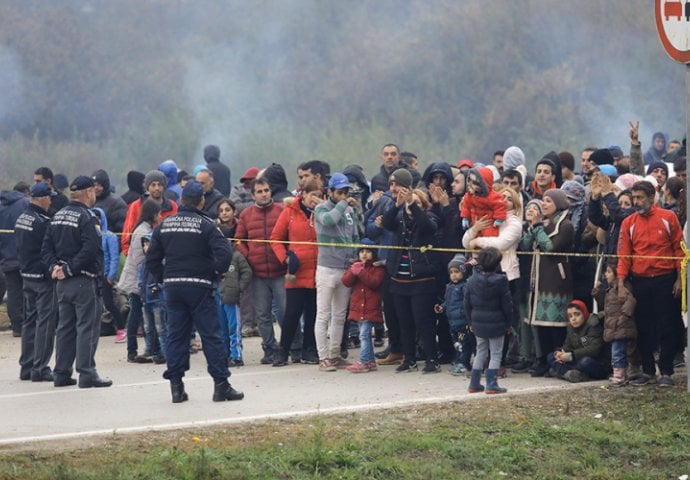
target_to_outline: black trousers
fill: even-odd
[[[677,277],[675,272],[670,274],[653,277],[632,277],[633,294],[637,302],[635,313],[635,319],[638,332],[637,339],[638,350],[642,361],[643,373],[653,376],[656,372],[654,360],[654,351],[659,347],[659,368],[662,375],[673,375],[673,358],[678,345],[677,335],[681,328],[682,323],[679,300],[674,297],[672,289]]]
[[[304,288],[286,288],[286,308],[281,331],[280,346],[285,352],[289,352],[295,346],[293,343],[296,335],[300,327],[300,319],[303,315],[304,321],[304,325],[302,343],[302,351],[311,351],[316,352],[316,345],[314,333],[314,328],[316,313],[316,289]]]
[[[400,335],[403,353],[406,359],[413,361],[416,357],[416,337],[420,339],[424,352],[427,361],[437,361],[436,330],[436,317],[433,309],[436,298],[436,293],[432,292],[407,295],[394,293],[395,308],[400,327]]]
[[[7,312],[10,319],[13,332],[21,333],[24,320],[23,301],[23,279],[19,270],[4,271],[6,280],[7,296]]]

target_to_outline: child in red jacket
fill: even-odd
[[[498,226],[507,219],[507,212],[504,200],[501,194],[493,190],[493,174],[491,170],[485,166],[479,169],[471,169],[467,178],[467,191],[463,199],[460,214],[465,229],[474,224],[483,217],[491,221],[490,226],[479,232],[478,236],[485,237],[493,237],[498,236]]]
[[[359,361],[347,367],[351,373],[365,373],[377,369],[374,354],[374,349],[372,339],[372,329],[374,325],[383,323],[382,306],[382,299],[380,288],[384,279],[385,269],[376,259],[376,249],[371,246],[376,244],[365,237],[360,243],[369,247],[361,247],[358,253],[358,261],[354,262],[344,274],[342,280],[344,285],[351,288],[351,293],[348,320],[359,323],[359,335],[361,346]]]

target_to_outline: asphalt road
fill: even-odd
[[[80,389],[76,386],[56,388],[50,383],[35,383],[19,380],[19,365],[20,339],[12,337],[10,332],[1,332],[0,341],[0,448],[18,447],[40,448],[42,442],[122,434],[208,426],[310,415],[384,409],[422,403],[470,401],[487,396],[483,394],[468,395],[466,391],[468,380],[464,377],[450,376],[445,365],[442,373],[424,375],[419,372],[396,374],[393,366],[381,367],[376,372],[353,374],[343,370],[321,373],[315,365],[293,364],[279,368],[259,365],[261,349],[259,338],[244,339],[246,366],[232,370],[231,384],[246,394],[243,401],[212,403],[213,382],[206,372],[205,360],[202,352],[192,356],[190,370],[185,378],[189,401],[179,404],[171,404],[168,382],[162,378],[165,365],[126,363],[126,344],[114,344],[114,337],[101,337],[96,357],[99,373],[114,380],[111,388]],[[606,382],[597,382],[577,385],[554,379],[536,379],[522,375],[511,375],[499,383],[510,391],[508,395],[585,387],[596,388]],[[356,358],[358,350],[350,350],[350,359]]]

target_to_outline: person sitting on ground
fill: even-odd
[[[603,337],[603,328],[599,318],[595,313],[590,314],[584,302],[573,299],[567,307],[568,324],[565,342],[561,348],[547,355],[547,361],[550,367],[548,376],[561,378],[574,383],[590,380],[600,380],[608,377],[610,369],[605,359],[605,347]]]

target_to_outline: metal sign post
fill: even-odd
[[[686,116],[686,143],[690,136],[690,120],[688,112],[690,101],[690,2],[682,2],[678,0],[655,0],[655,17],[659,38],[667,54],[676,61],[686,65],[686,100],[685,104]],[[690,349],[686,346],[686,364],[688,380],[687,391],[690,392]],[[686,205],[690,208],[690,180],[686,185]],[[686,283],[688,298],[690,298],[690,269],[688,269]],[[690,344],[690,327],[687,331],[688,346]],[[686,238],[687,242],[690,238]]]
[[[690,139],[690,115],[688,112],[690,104],[690,63],[685,65],[686,73],[686,101],[685,105],[686,113],[686,158],[687,156],[687,140]],[[686,311],[686,318],[688,319],[686,327],[686,333],[687,337],[685,362],[687,375],[687,392],[690,392],[690,313]],[[690,202],[690,176],[686,181],[686,212]],[[686,284],[687,294],[686,298],[690,298],[690,268],[686,270]],[[684,231],[690,232],[690,230],[684,228]]]

